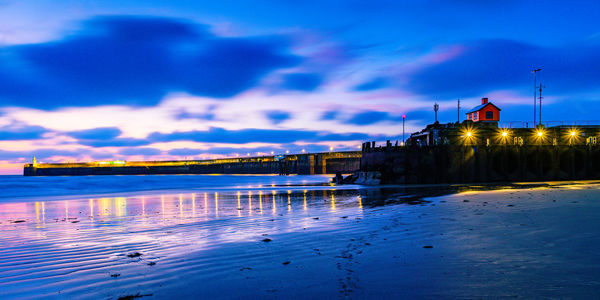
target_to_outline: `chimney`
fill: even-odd
[[[487,98],[482,98],[482,104],[487,104],[488,102],[488,98],[486,97]]]

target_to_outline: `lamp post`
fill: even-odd
[[[402,115],[402,119],[403,123],[402,124],[403,132],[402,136],[403,134],[402,142],[404,146],[405,142],[405,123],[406,115]]]
[[[535,127],[536,125],[536,108],[537,90],[536,92],[537,87],[537,83],[536,78],[537,72],[541,71],[543,69],[539,68],[537,69],[533,69],[532,72],[534,75],[534,121],[533,123]]]

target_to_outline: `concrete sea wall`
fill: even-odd
[[[439,146],[403,147],[390,146],[384,147],[364,149],[361,164],[361,171],[368,172],[380,172],[381,183],[417,184],[430,183],[504,182],[529,181],[567,180],[600,179],[600,147],[588,145],[561,145],[557,146],[547,145],[516,145],[466,146],[440,145]]]

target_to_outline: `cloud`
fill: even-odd
[[[206,120],[210,121],[215,119],[215,113],[212,112],[196,113],[181,111],[183,112],[179,112],[174,116],[176,120],[191,119],[195,119]]]
[[[10,151],[0,150],[0,156],[2,159],[15,161],[21,159],[29,160],[34,156],[39,159],[46,160],[50,158],[55,156],[72,157],[79,157],[83,155],[88,155],[92,154],[99,157],[99,153],[97,153],[92,150],[83,149],[73,150],[66,150],[56,151],[56,149],[42,148],[29,151]]]
[[[376,111],[366,111],[364,112],[356,113],[351,117],[347,120],[345,122],[349,124],[360,125],[368,125],[391,119],[390,118],[390,114],[386,112]]]
[[[107,127],[103,128],[97,128],[86,130],[69,132],[65,134],[76,139],[79,144],[94,147],[125,147],[138,146],[148,144],[146,140],[142,139],[128,138],[119,138],[122,132],[119,128],[113,127]]]
[[[587,89],[597,89],[597,83],[600,79],[600,45],[573,44],[553,47],[533,45],[513,40],[478,40],[461,45],[461,52],[453,57],[436,64],[429,65],[410,74],[405,88],[423,95],[432,95],[450,98],[461,97],[480,96],[489,91],[504,89],[517,89],[526,94],[531,91],[533,83],[533,77],[530,72],[534,67],[543,69],[538,75],[538,84],[541,80],[553,93],[570,93]]]
[[[147,156],[159,155],[163,152],[159,149],[147,147],[125,147],[120,149],[119,150],[119,154],[123,155],[132,156],[142,155]]]
[[[320,118],[321,120],[325,120],[328,121],[337,119],[339,113],[337,112],[339,111],[327,111],[323,113]]]
[[[119,128],[113,127],[105,127],[101,128],[96,128],[87,130],[73,131],[66,134],[70,136],[77,139],[94,140],[108,140],[116,138],[122,134],[122,132]]]
[[[390,84],[389,80],[385,78],[381,77],[378,77],[371,80],[358,85],[353,88],[354,91],[369,91],[384,88],[389,86]]]
[[[168,133],[153,133],[148,136],[148,141],[155,142],[188,141],[211,143],[229,143],[242,144],[255,142],[258,143],[275,143],[282,144],[286,143],[303,142],[334,141],[348,141],[369,139],[371,135],[359,133],[346,133],[342,134],[314,131],[292,130],[242,129],[244,130],[228,130],[220,128],[211,128],[206,131],[192,131]]]
[[[283,76],[283,81],[282,86],[284,89],[302,91],[312,91],[318,88],[321,84],[323,80],[323,76],[318,74],[312,73],[297,73],[293,74],[287,74]]]
[[[42,138],[42,135],[50,131],[40,126],[6,126],[4,127],[0,127],[0,141],[5,140],[33,140]]]
[[[228,98],[257,85],[262,78],[274,70],[294,66],[301,62],[301,58],[290,53],[287,39],[282,36],[268,36],[225,38],[213,35],[203,26],[178,19],[134,16],[97,17],[84,22],[81,29],[61,40],[0,48],[0,98],[5,104],[46,109],[67,106],[88,106],[112,104],[121,104],[141,106],[156,105],[168,92],[184,91],[192,94],[217,98]]]
[[[274,110],[274,111],[265,112],[267,117],[273,124],[278,124],[282,122],[291,118],[291,113],[283,111]]]

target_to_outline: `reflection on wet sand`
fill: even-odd
[[[280,210],[288,213],[305,212],[327,206],[330,213],[335,213],[339,208],[363,210],[364,206],[371,207],[394,204],[423,204],[424,198],[456,193],[467,193],[475,191],[492,189],[492,187],[478,186],[442,186],[435,189],[420,187],[357,189],[348,190],[334,189],[316,191],[312,190],[256,190],[257,198],[251,190],[246,191],[203,193],[204,202],[196,202],[197,193],[148,195],[127,197],[109,197],[93,198],[83,201],[72,200],[26,203],[0,203],[0,218],[15,219],[33,217],[37,226],[43,228],[46,222],[46,204],[50,205],[53,219],[66,220],[74,219],[83,220],[82,216],[88,216],[90,222],[97,218],[136,216],[149,217],[159,215],[163,221],[176,219],[180,221],[185,220],[198,221],[197,216],[203,216],[204,221],[219,217],[237,217],[252,216],[255,211],[262,216],[265,210],[270,210],[274,217]],[[15,204],[21,206],[24,211],[14,209]],[[247,194],[247,202],[242,200],[244,192]],[[302,210],[294,211],[296,206],[302,206]],[[514,188],[514,186],[506,186],[500,188]],[[198,215],[198,211],[204,212]]]

